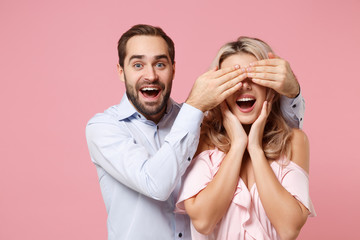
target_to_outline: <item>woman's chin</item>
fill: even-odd
[[[241,124],[244,125],[250,125],[254,123],[256,119],[256,117],[254,116],[240,116],[242,117],[238,117]]]
[[[254,123],[255,121],[256,120],[251,120],[245,119],[247,120],[243,119],[245,120],[240,120],[240,123],[243,125],[250,125]]]

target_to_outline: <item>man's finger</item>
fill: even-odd
[[[263,72],[268,73],[280,73],[280,72],[277,66],[258,66],[254,67],[250,67],[246,68],[247,72],[252,73],[250,72],[261,73]]]
[[[279,74],[270,73],[266,73],[262,72],[258,73],[253,72],[251,73],[247,73],[248,77],[258,79],[260,79],[272,81],[279,81],[281,80]]]
[[[230,73],[235,72],[242,72],[242,70],[241,70],[239,65],[235,65],[235,66],[224,68],[219,69],[216,71],[215,71],[213,76],[216,78],[219,78]]]
[[[278,82],[269,80],[259,79],[254,79],[253,77],[252,81],[257,84],[262,86],[270,88],[276,90],[278,86]]]
[[[268,52],[268,57],[271,59],[280,59],[282,58],[276,55],[276,54],[272,52]]]
[[[280,65],[283,61],[283,60],[278,58],[274,58],[272,59],[265,59],[250,63],[249,65],[252,67],[257,66],[275,66]]]
[[[243,80],[247,77],[247,73],[246,73],[241,69],[237,69],[236,71],[230,72],[226,74],[225,74],[219,78],[218,77],[218,81],[219,85],[223,85],[232,80],[237,79],[236,82],[242,81]]]
[[[219,87],[219,91],[222,92],[223,92],[233,87],[238,84],[242,85],[242,81],[246,79],[247,79],[247,75],[248,74],[244,73],[231,79],[227,81],[224,81],[222,85],[220,86]]]
[[[219,98],[222,102],[223,101],[230,96],[240,89],[242,85],[242,82],[240,82],[238,83],[224,91],[219,94]]]

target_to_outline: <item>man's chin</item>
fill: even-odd
[[[156,115],[163,111],[163,110],[166,106],[167,105],[162,103],[164,102],[145,102],[147,103],[143,103],[139,106],[137,106],[138,109],[143,115],[150,116]]]
[[[167,105],[167,102],[169,98],[169,93],[165,96],[159,96],[157,99],[145,98],[143,96],[139,95],[138,94],[136,98],[134,94],[130,94],[127,91],[127,95],[130,101],[135,108],[143,115],[148,118],[154,117],[158,117],[158,115],[164,111]]]

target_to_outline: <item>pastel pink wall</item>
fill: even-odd
[[[359,65],[360,47],[360,4],[359,0],[281,1],[237,1],[233,0],[213,1],[162,1],[158,0],[116,1],[39,1],[20,1],[0,0],[0,80],[1,127],[0,142],[1,163],[0,186],[0,239],[95,239],[106,239],[106,213],[97,180],[95,168],[89,159],[84,132],[86,123],[91,116],[119,102],[124,91],[123,84],[118,80],[115,67],[117,62],[116,43],[121,34],[134,24],[143,23],[159,25],[174,39],[176,46],[177,71],[172,96],[179,101],[184,101],[195,79],[206,70],[219,47],[224,43],[242,35],[259,37],[272,45],[277,54],[288,60],[299,79],[306,102],[306,114],[304,128],[311,142],[311,195],[319,217],[308,220],[298,239],[359,239],[358,222],[359,215],[360,159],[359,155],[360,93]]]

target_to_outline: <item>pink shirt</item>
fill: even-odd
[[[197,232],[191,223],[191,232],[193,240],[223,240],[227,239],[231,240],[242,239],[279,239],[278,235],[267,216],[260,200],[259,194],[255,183],[249,191],[242,179],[239,179],[238,185],[228,211],[216,226],[213,232],[209,235],[203,235]],[[216,173],[225,154],[217,149],[202,152],[197,157],[193,159],[193,163],[189,168],[185,175],[185,180],[181,190],[177,204],[176,212],[185,213],[184,200],[192,197],[204,189],[213,178]],[[316,216],[313,205],[309,196],[309,176],[303,169],[293,162],[285,159],[281,159],[270,164],[281,185],[289,192],[309,210],[311,216]]]

